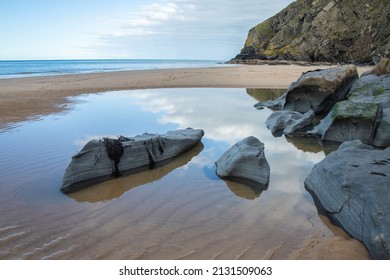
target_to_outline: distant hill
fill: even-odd
[[[313,62],[350,63],[368,63],[377,62],[383,56],[390,57],[390,0],[297,0],[279,13],[254,27],[250,30],[244,47],[232,62],[258,59],[263,60],[287,60]]]

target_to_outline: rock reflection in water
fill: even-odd
[[[247,184],[235,182],[228,180],[224,180],[227,186],[231,192],[233,192],[236,196],[250,200],[253,200],[259,198],[263,191],[267,190],[268,186],[269,185],[261,185]]]
[[[253,98],[258,101],[262,101],[273,100],[283,95],[286,91],[286,89],[261,89],[251,88],[247,88],[246,90],[247,94],[251,96]]]
[[[198,145],[186,152],[170,160],[163,165],[150,170],[144,170],[138,173],[127,175],[117,178],[112,179],[78,191],[73,193],[68,194],[68,196],[78,202],[89,202],[94,203],[96,202],[107,201],[121,197],[125,193],[134,188],[159,180],[174,170],[185,165],[191,161],[193,157],[197,156],[203,149],[203,144],[199,143]]]

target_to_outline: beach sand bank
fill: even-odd
[[[67,97],[88,93],[135,89],[160,88],[184,88],[199,87],[222,88],[286,88],[304,72],[321,68],[330,68],[331,66],[267,65],[239,65],[241,66],[201,68],[171,69],[124,71],[39,77],[23,78],[0,79],[0,127],[7,124],[26,120],[38,115],[45,115],[63,110],[68,103]],[[358,70],[360,74],[369,68],[359,67]]]

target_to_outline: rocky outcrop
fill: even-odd
[[[363,242],[375,259],[390,259],[390,189],[390,148],[383,150],[375,150],[370,146],[365,145],[358,141],[343,143],[338,150],[329,154],[326,158],[316,165],[305,180],[305,187],[326,212],[330,216],[336,221],[353,237]]]
[[[257,59],[264,60],[286,60],[316,62],[324,62],[367,63],[378,62],[381,57],[390,55],[390,28],[390,6],[388,1],[378,0],[363,1],[355,0],[319,0],[315,1],[309,0],[299,0],[294,2],[274,16],[252,28],[249,32],[244,47],[232,62],[245,62]]]
[[[369,103],[355,103],[347,101],[341,101],[335,105],[330,113],[322,120],[320,124],[313,129],[310,133],[320,135],[322,141],[326,141],[341,142],[359,139],[366,144],[372,144],[375,135],[377,118],[380,113],[380,108],[377,104]]]
[[[62,183],[61,191],[65,193],[73,192],[102,180],[111,175],[118,176],[123,172],[134,172],[143,168],[153,168],[157,165],[161,164],[167,160],[184,152],[195,146],[200,141],[204,134],[203,130],[187,128],[187,129],[172,131],[162,135],[154,134],[145,134],[129,138],[121,136],[117,139],[112,139],[106,138],[102,140],[92,140],[85,145],[79,153],[72,157],[71,162],[65,172]]]
[[[235,144],[222,155],[216,162],[216,172],[219,177],[246,184],[250,186],[264,186],[268,184],[270,175],[270,168],[264,153],[264,145],[261,141],[254,137],[250,136]]]
[[[271,131],[274,136],[279,135],[279,131],[283,134],[288,136],[292,136],[296,132],[301,129],[307,126],[311,125],[314,115],[314,111],[312,110],[304,114],[293,111],[284,110],[278,111],[273,113],[267,118],[266,123],[267,128],[271,130]]]
[[[305,73],[295,82],[290,85],[286,95],[285,102],[283,109],[292,110],[304,113],[312,109],[317,114],[329,112],[333,105],[344,99],[351,88],[354,81],[358,79],[358,74],[356,66],[352,65],[348,65],[330,69],[311,71]]]
[[[381,147],[388,147],[390,143],[389,118],[390,102],[390,74],[383,75],[379,76],[371,74],[362,76],[359,80],[355,82],[351,89],[346,100],[336,103],[331,111],[311,132],[312,133],[320,136],[322,141],[329,141],[340,142],[360,139],[363,143]]]
[[[370,70],[362,74],[363,76],[366,75],[375,75],[379,76],[381,75],[390,74],[390,58],[384,57],[383,57],[377,65]]]
[[[301,77],[290,85],[286,93],[281,97],[272,102],[267,101],[257,103],[254,107],[266,106],[268,107],[273,106],[273,107],[277,106],[281,107],[285,110],[290,110],[305,113],[312,110],[317,114],[325,113],[329,112],[333,105],[344,99],[351,88],[354,81],[359,79],[356,66],[352,65],[348,65],[329,69],[310,71],[302,74]]]

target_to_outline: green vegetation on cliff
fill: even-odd
[[[256,26],[250,30],[244,47],[236,59],[240,60],[255,59],[282,59],[298,61],[319,62],[331,62],[366,63],[377,62],[381,56],[390,56],[390,0],[370,0],[366,1],[356,0],[297,0],[279,13]]]

